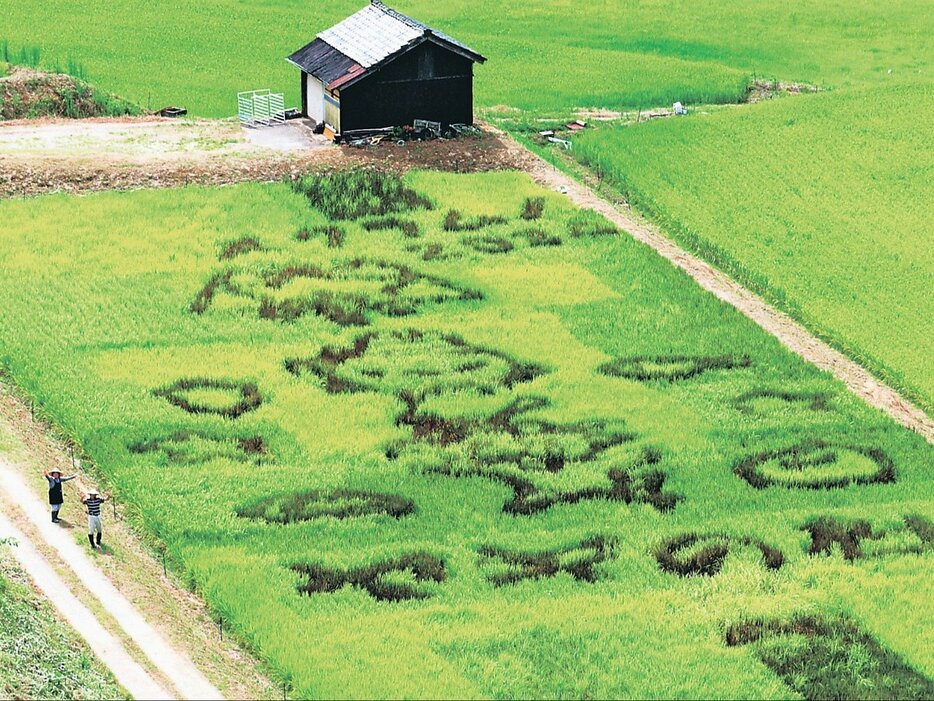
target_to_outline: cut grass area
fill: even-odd
[[[929,82],[870,91],[852,90],[776,100],[747,107],[626,127],[602,128],[580,136],[575,143],[575,156],[611,183],[681,243],[759,291],[916,400],[929,411],[934,407],[934,299],[934,250],[930,244],[929,202],[934,199],[931,125],[915,115],[934,110],[934,90]]]
[[[921,0],[883,6],[869,0],[808,6],[753,0],[729,0],[717,3],[650,2],[592,3],[583,8],[570,0],[504,4],[495,0],[435,3],[424,0],[399,0],[394,7],[459,38],[491,59],[477,70],[477,98],[482,106],[504,105],[534,111],[562,111],[577,107],[648,107],[680,100],[686,103],[736,101],[751,74],[838,85],[887,81],[890,69],[896,76],[916,73],[928,64],[918,53],[933,31],[928,4]],[[177,103],[202,116],[235,115],[237,91],[265,87],[285,91],[291,104],[299,103],[299,73],[283,59],[323,30],[364,5],[364,0],[339,0],[324,5],[288,0],[255,3],[221,0],[159,6],[140,0],[19,0],[7,7],[2,31],[14,55],[24,46],[41,48],[42,62],[80,61],[99,86],[151,109]]]
[[[14,313],[0,316],[0,355],[22,387],[86,450],[139,527],[159,537],[228,626],[268,659],[299,697],[528,697],[788,697],[790,690],[752,645],[730,648],[724,633],[735,622],[844,614],[907,669],[934,675],[934,631],[915,615],[933,595],[928,548],[864,550],[866,557],[846,558],[832,546],[814,551],[806,526],[821,518],[868,522],[874,533],[902,533],[908,516],[934,519],[932,447],[859,401],[833,378],[798,359],[742,315],[708,295],[650,250],[591,218],[517,174],[455,175],[415,171],[403,183],[418,196],[393,216],[418,224],[414,238],[400,228],[367,228],[371,212],[350,201],[333,208],[328,183],[195,188],[2,202],[0,293]],[[349,191],[401,193],[401,186],[358,174],[345,183]],[[480,233],[510,241],[507,252],[480,251],[470,238]],[[891,479],[869,480],[865,456],[883,455]],[[477,232],[445,229],[450,210],[483,225]],[[556,245],[534,246],[523,233],[532,220]],[[753,485],[735,471],[749,460],[769,484]],[[209,282],[219,278],[207,307],[192,309]],[[340,225],[340,246],[317,231]],[[310,205],[326,201],[337,222]],[[270,305],[302,314],[264,315]]]
[[[0,696],[15,699],[44,699],[70,701],[74,699],[125,699],[129,697],[73,630],[61,622],[50,603],[35,593],[26,574],[16,566],[11,556],[3,550],[8,546],[0,544]]]

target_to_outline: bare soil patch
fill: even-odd
[[[306,174],[323,174],[358,166],[373,166],[401,174],[415,167],[457,172],[475,172],[520,168],[521,162],[498,134],[484,133],[477,137],[408,142],[402,145],[389,141],[365,148],[340,147],[315,140],[307,149],[287,151],[276,150],[251,141],[235,120],[175,120],[153,117],[73,120],[26,120],[0,123],[0,197],[29,196],[53,192],[73,193],[191,185],[222,185],[248,181],[271,182],[286,179],[295,180]]]

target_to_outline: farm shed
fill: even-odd
[[[485,57],[449,36],[402,14],[375,0],[371,4],[321,34],[286,59],[301,70],[302,114],[318,123],[324,122],[337,133],[412,124],[416,118],[449,124],[473,124],[473,64],[485,62]]]

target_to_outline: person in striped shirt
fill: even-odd
[[[90,489],[87,494],[81,501],[86,506],[88,514],[88,538],[92,549],[96,547],[100,548],[102,540],[101,505],[107,500],[95,489]],[[95,542],[95,534],[96,536],[96,545]]]

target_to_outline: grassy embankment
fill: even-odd
[[[128,697],[110,674],[80,640],[75,632],[57,620],[57,615],[49,603],[34,592],[27,577],[15,564],[4,548],[16,546],[0,544],[0,697],[16,699],[50,699],[69,701],[76,699],[124,699]]]
[[[4,40],[0,43],[0,120],[29,119],[44,117],[56,117],[77,118],[134,115],[140,114],[140,108],[128,101],[96,88],[87,82],[84,67],[69,58],[66,69],[59,66],[41,71],[41,52],[37,47],[21,48],[19,53],[12,51],[8,41]]]

